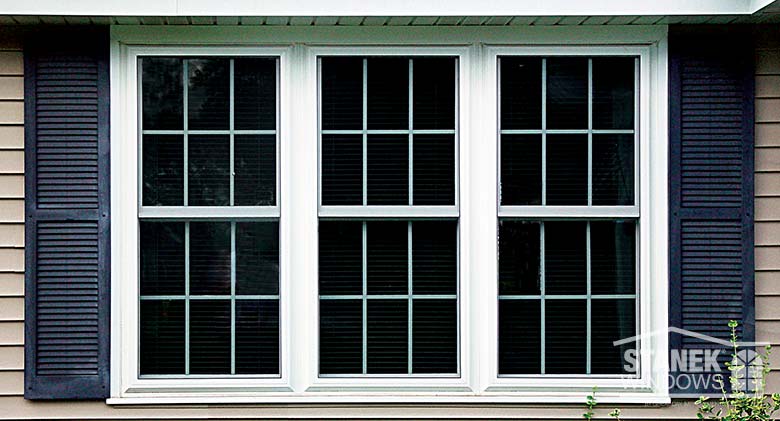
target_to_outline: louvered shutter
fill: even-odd
[[[109,103],[108,30],[104,28],[85,31],[65,28],[30,38],[25,46],[25,111],[26,295],[25,397],[29,399],[98,399],[107,397],[109,392],[109,153]]]
[[[754,94],[752,44],[749,33],[737,34],[731,26],[728,33],[713,33],[711,29],[697,29],[672,27],[670,31],[670,219],[670,325],[727,340],[731,332],[726,323],[732,319],[740,321],[739,335],[742,340],[752,341],[754,337],[753,164],[753,102]],[[685,335],[670,334],[671,349],[687,350],[712,348],[723,349],[720,345]],[[672,388],[674,393],[698,395],[716,388],[691,385],[687,388]],[[727,352],[721,352],[720,365],[730,358]]]

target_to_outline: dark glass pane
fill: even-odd
[[[540,284],[540,224],[536,222],[505,220],[500,220],[499,225],[499,295],[537,295],[541,293]]]
[[[442,300],[434,299],[415,299],[413,303],[413,319],[412,363],[413,373],[453,374],[458,372],[458,350],[457,331],[458,327],[457,306],[457,300],[453,299]]]
[[[541,135],[501,135],[501,205],[541,205],[542,187],[542,178]]]
[[[236,300],[235,340],[235,364],[236,374],[279,374],[279,304],[277,300]]]
[[[586,321],[587,317],[586,306],[586,300],[552,300],[548,299],[545,303],[545,337],[546,351],[545,374],[585,374],[586,368]]]
[[[586,222],[572,221],[558,221],[554,222],[546,221],[544,225],[545,237],[545,284],[546,294],[586,294]]]
[[[591,221],[591,282],[593,294],[635,294],[636,282],[636,224],[632,221]]]
[[[276,136],[268,135],[253,136],[237,135],[234,138],[234,167],[235,171],[234,182],[234,205],[239,206],[272,206],[276,204]]]
[[[454,135],[415,135],[413,142],[413,205],[455,205],[455,144]]]
[[[588,157],[586,135],[547,135],[547,189],[547,205],[586,205],[587,201]]]
[[[541,313],[539,300],[499,300],[499,318],[498,369],[499,375],[524,374],[541,374],[541,324],[540,317]]]
[[[140,60],[142,69],[142,86],[143,130],[183,130],[183,63],[181,59],[173,58],[155,58],[147,57]]]
[[[231,370],[231,341],[230,337],[231,313],[229,300],[190,300],[190,374],[229,374]]]
[[[591,337],[592,351],[591,369],[593,374],[638,374],[628,371],[625,366],[632,368],[630,361],[625,361],[625,353],[631,349],[636,349],[636,342],[632,341],[623,345],[615,346],[613,342],[623,339],[632,337],[636,335],[636,302],[632,299],[613,300],[609,299],[593,299],[592,304],[592,333]],[[634,354],[634,358],[638,358],[638,354]]]
[[[557,57],[559,58],[547,58],[547,129],[588,129],[588,106],[587,102],[588,92],[588,59],[582,58]]]
[[[593,58],[593,129],[634,129],[634,115],[635,101],[634,96],[635,86],[635,57],[605,57],[601,58]]]
[[[408,300],[381,300],[375,299],[368,301],[367,317],[367,368],[369,374],[383,374],[408,373]]]
[[[211,135],[203,136],[189,135],[188,166],[188,206],[226,206],[230,204],[230,146],[228,136]]]
[[[510,57],[500,57],[500,85],[501,129],[541,129],[542,103],[542,67],[540,58]]]
[[[274,130],[276,126],[276,59],[268,58],[245,58],[234,59],[234,127],[238,130]]]
[[[140,226],[140,252],[141,278],[140,289],[141,295],[184,295],[185,262],[184,251],[184,223],[178,222],[153,222],[141,221]]]
[[[435,58],[413,58],[413,123],[414,129],[455,129],[456,58],[448,57],[439,57]]]
[[[236,294],[243,295],[275,295],[279,293],[279,229],[278,222],[238,222],[235,229],[236,241]]]
[[[369,135],[367,149],[367,157],[368,205],[408,205],[408,181],[409,177],[408,170],[409,163],[408,136],[404,135]]]
[[[322,154],[321,197],[322,205],[361,205],[363,194],[363,143],[361,135],[322,135]]]
[[[363,95],[363,59],[352,57],[329,57],[321,59],[321,83],[322,87],[321,114],[322,118],[321,122],[323,130],[338,129],[342,130],[351,129],[362,129]]]
[[[372,130],[387,129],[409,129],[409,59],[392,57],[373,57],[368,59],[367,87],[368,129]]]
[[[456,294],[458,279],[457,262],[458,256],[457,221],[448,221],[416,221],[412,223],[412,256],[413,294]]]
[[[406,294],[408,290],[408,223],[404,221],[382,221],[378,222],[367,222],[367,286],[369,294]]]
[[[634,205],[634,135],[626,135],[614,134],[612,135],[594,135],[592,148],[593,154],[593,205]]]
[[[140,375],[161,374],[185,374],[185,334],[184,301],[166,300],[162,301],[150,300],[141,300],[140,305]]]
[[[356,221],[320,221],[319,226],[319,295],[339,295],[362,294],[362,222]]]
[[[189,130],[214,130],[218,129],[227,130],[229,126],[229,59],[224,59],[188,59],[189,72],[188,117]]]
[[[142,194],[144,206],[183,206],[183,195],[184,191],[183,182],[183,136],[165,136],[143,135],[143,185]]]
[[[189,263],[190,269],[190,294],[195,295],[201,295],[230,294],[231,251],[230,238],[230,222],[190,222]]]
[[[320,374],[358,374],[362,372],[362,300],[320,300],[320,361]]]

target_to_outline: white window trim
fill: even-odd
[[[667,83],[666,27],[435,28],[221,27],[169,28],[112,26],[111,76],[112,96],[111,154],[112,198],[112,287],[111,404],[200,403],[402,403],[581,403],[594,385],[599,385],[601,402],[630,403],[668,403],[666,335],[656,335],[646,347],[642,381],[632,390],[623,390],[614,379],[574,378],[499,379],[496,375],[497,195],[497,86],[495,56],[521,50],[544,56],[575,47],[580,54],[593,55],[602,49],[642,55],[640,141],[640,212],[642,218],[640,334],[666,328],[668,314]],[[369,56],[371,50],[393,54],[431,54],[436,51],[460,56],[459,163],[461,374],[460,378],[367,379],[317,378],[317,240],[318,206],[317,95],[316,56],[340,51]],[[137,366],[138,194],[137,79],[135,59],[140,54],[203,55],[234,55],[251,54],[281,57],[279,197],[282,331],[280,379],[137,379]],[[444,216],[441,209],[430,209],[431,215]]]

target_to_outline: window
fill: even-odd
[[[456,177],[457,135],[457,59],[453,57],[345,57],[320,57],[319,62],[320,84],[321,199],[319,230],[319,373],[321,377],[388,375],[458,375],[458,239]]]
[[[339,33],[313,28],[293,31],[247,28],[214,32],[225,46],[197,31],[151,38],[141,30],[118,28],[117,76],[119,96],[112,97],[112,138],[112,395],[118,402],[243,403],[456,403],[580,402],[596,384],[604,401],[667,403],[666,336],[656,334],[668,326],[668,201],[665,33],[662,29],[613,28],[601,38],[584,29],[562,28],[558,36],[520,29],[451,28],[443,38],[416,31],[394,39],[366,27]],[[636,371],[625,369],[624,352],[638,347]],[[638,335],[642,341],[615,347],[613,341]],[[263,39],[277,46],[258,46]]]
[[[499,319],[498,376],[539,374],[586,375],[627,375],[624,354],[634,343],[614,347],[613,341],[636,336],[638,323],[637,265],[639,209],[637,195],[637,122],[638,57],[501,56],[500,65],[500,170],[498,315]]]
[[[140,248],[139,372],[141,377],[250,375],[279,377],[280,370],[279,232],[277,194],[277,119],[278,63],[276,58],[250,57],[144,57],[138,60],[141,76],[141,135]]]

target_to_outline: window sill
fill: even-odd
[[[106,404],[114,406],[137,405],[227,405],[276,404],[433,404],[466,404],[470,405],[489,404],[574,404],[583,405],[589,392],[525,392],[521,394],[487,393],[476,395],[469,392],[460,393],[448,391],[443,393],[393,392],[360,393],[356,392],[342,393],[333,393],[307,392],[303,394],[281,393],[265,393],[261,396],[256,393],[235,392],[228,396],[223,393],[139,393],[137,397],[128,395],[106,399]],[[598,395],[599,404],[624,404],[667,405],[672,402],[668,394],[648,392],[613,393],[603,392]]]

